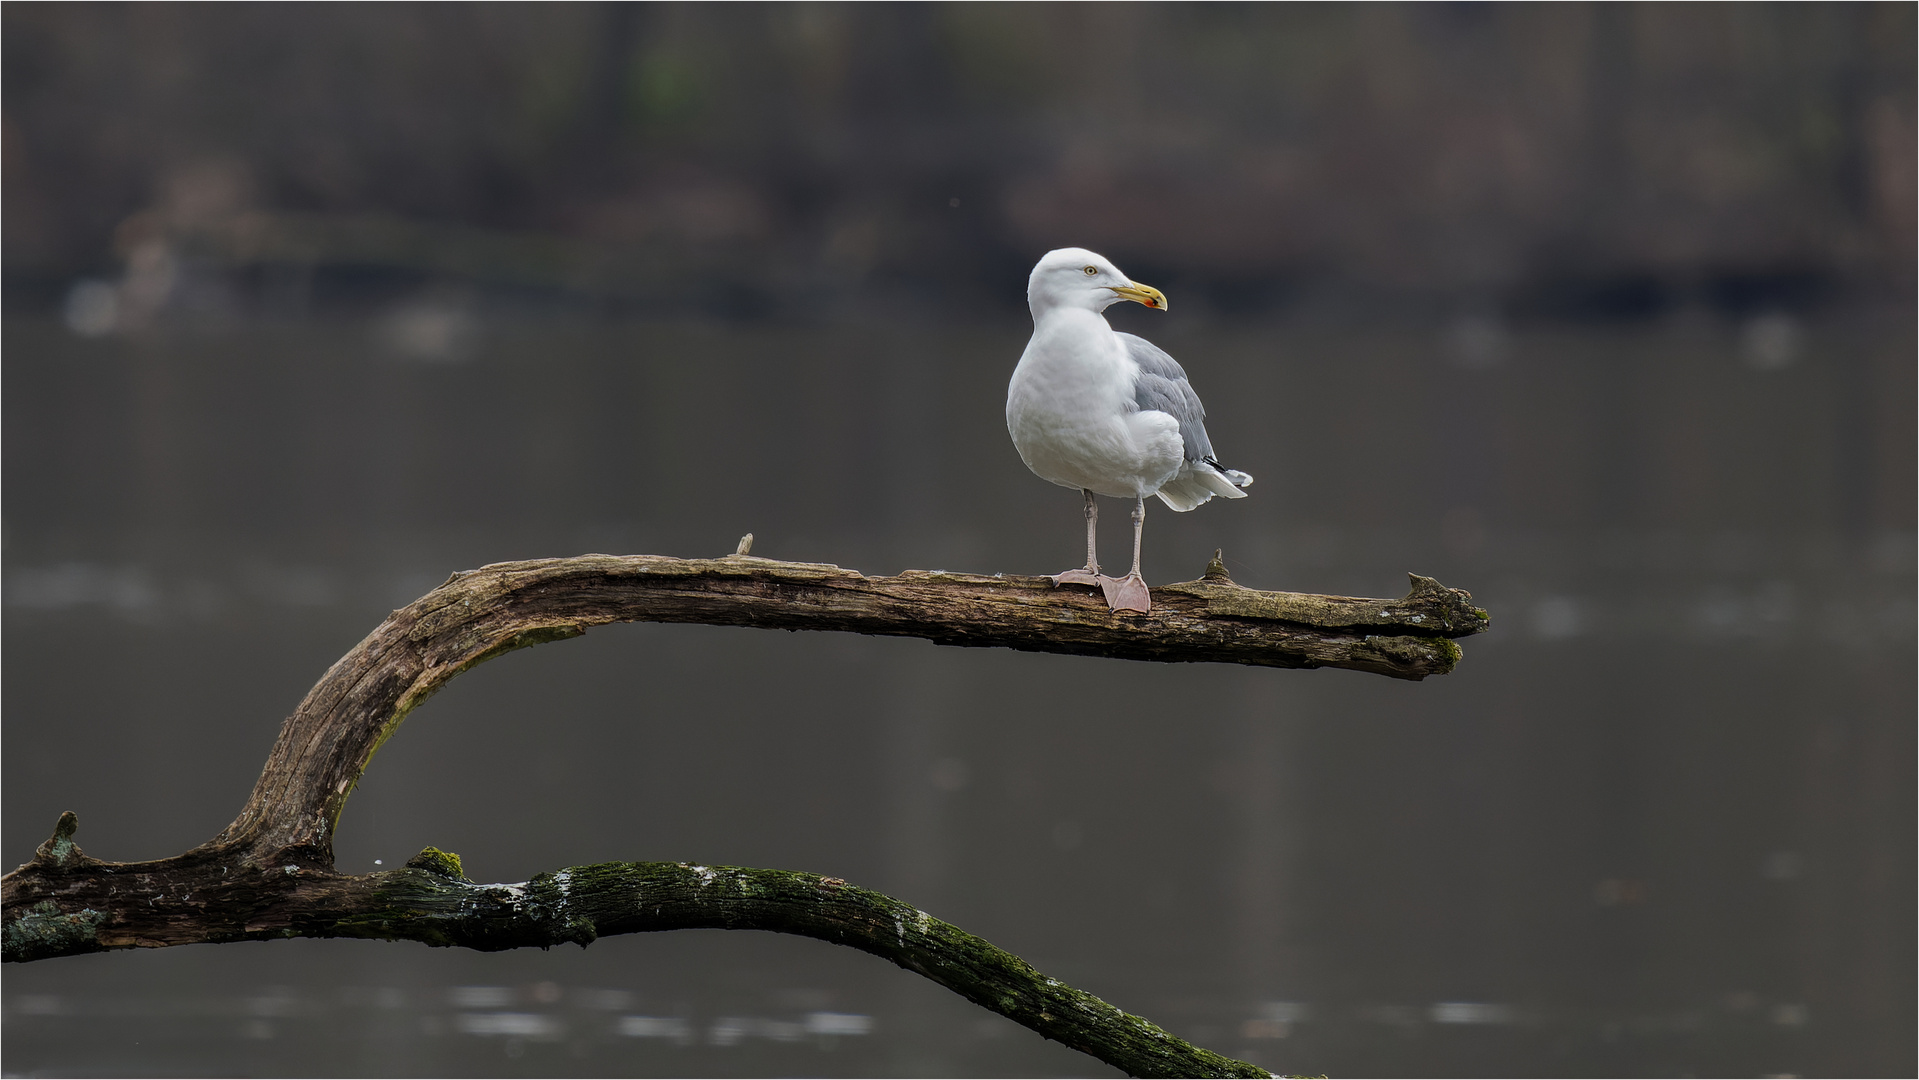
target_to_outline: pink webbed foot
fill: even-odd
[[[1056,587],[1065,584],[1081,584],[1095,586],[1101,586],[1103,579],[1094,571],[1080,568],[1061,572],[1055,575],[1051,575],[1050,579]]]
[[[1098,582],[1111,609],[1115,611],[1132,611],[1144,614],[1150,612],[1151,603],[1149,590],[1140,574],[1134,572],[1122,578],[1100,577]]]

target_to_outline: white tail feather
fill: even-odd
[[[1166,505],[1178,512],[1190,511],[1216,496],[1234,499],[1245,498],[1247,493],[1239,489],[1253,483],[1253,477],[1239,470],[1220,470],[1208,463],[1202,462],[1162,486],[1157,495]]]

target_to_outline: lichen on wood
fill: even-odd
[[[1414,575],[1411,592],[1395,601],[1261,592],[1232,583],[1217,555],[1201,579],[1157,588],[1151,615],[1113,612],[1090,590],[1055,588],[1048,579],[918,571],[873,578],[837,566],[758,559],[744,538],[735,554],[710,560],[598,555],[497,564],[462,573],[388,618],[327,672],[287,720],[244,809],[217,837],[179,856],[138,864],[91,859],[73,841],[78,819],[66,812],[32,861],[0,878],[5,960],[26,961],[114,949],[291,937],[364,937],[490,950],[594,941],[602,935],[700,927],[758,929],[807,935],[880,955],[1033,1029],[1136,1075],[1257,1076],[1264,1071],[1193,1046],[1092,996],[1041,975],[1016,957],[900,901],[822,875],[673,863],[609,863],[563,869],[515,885],[467,881],[459,857],[430,847],[399,870],[356,876],[335,871],[332,839],[344,805],[379,746],[410,712],[458,674],[507,651],[581,635],[590,627],[621,621],[684,622],[921,637],[943,644],[1178,662],[1222,662],[1292,668],[1342,667],[1414,680],[1450,671],[1461,656],[1454,639],[1484,630],[1488,619],[1463,592]]]

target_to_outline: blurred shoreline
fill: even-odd
[[[169,266],[287,306],[434,284],[572,298],[619,310],[748,318],[878,310],[919,299],[915,316],[1018,302],[1026,268],[1041,250],[1071,243],[1100,249],[1136,275],[1239,317],[1330,302],[1360,310],[1428,309],[1522,320],[1637,321],[1696,306],[1735,318],[1859,303],[1911,310],[1915,255],[1914,12],[1909,5],[1212,6],[1141,11],[1045,6],[624,5],[382,8],[21,6],[6,13],[4,294],[9,310],[59,305],[77,280],[123,280],[126,318],[162,305]]]

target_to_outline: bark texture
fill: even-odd
[[[1151,615],[1111,612],[1091,589],[1056,588],[1046,579],[914,571],[875,579],[830,565],[779,562],[751,557],[743,553],[711,560],[599,555],[498,564],[463,573],[392,615],[326,673],[288,720],[241,815],[213,840],[171,859],[119,864],[89,858],[72,842],[78,820],[68,811],[31,861],[0,879],[6,961],[25,961],[113,949],[285,937],[368,937],[490,950],[590,941],[609,934],[701,927],[759,929],[806,935],[865,950],[930,978],[1030,1028],[1136,1075],[1241,1076],[1262,1071],[1186,1044],[1142,1020],[1036,972],[1017,958],[903,903],[817,874],[666,863],[613,863],[569,868],[517,884],[477,885],[464,878],[457,858],[429,848],[402,870],[350,877],[334,870],[333,833],[347,799],[374,753],[410,711],[461,672],[510,650],[583,634],[589,627],[619,621],[687,622],[925,637],[934,642],[1177,662],[1226,662],[1284,667],[1343,667],[1412,679],[1448,672],[1461,656],[1452,639],[1485,630],[1487,619],[1465,593],[1414,575],[1408,596],[1392,601],[1261,592],[1232,584],[1217,557],[1200,580],[1155,588]]]

